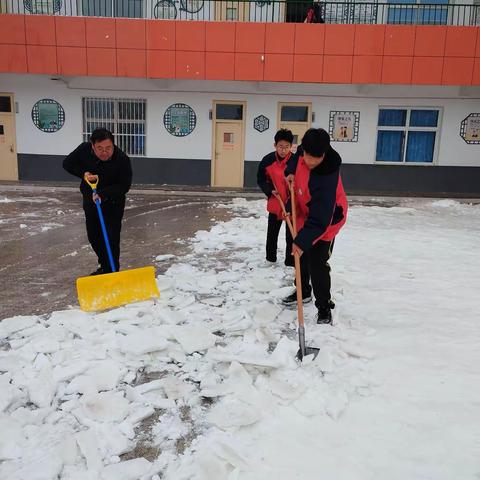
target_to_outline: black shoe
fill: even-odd
[[[331,309],[329,305],[326,306],[318,308],[317,319],[317,324],[331,324],[332,322],[332,318]]]
[[[284,262],[285,266],[290,267],[294,267],[295,265],[294,258],[292,255],[288,257],[286,257]]]
[[[90,276],[100,275],[106,273],[102,267],[99,267],[98,269],[90,274]]]
[[[292,294],[282,299],[282,304],[286,306],[293,306],[297,304],[297,296],[296,292],[293,292]],[[311,294],[304,294],[302,297],[302,303],[305,304],[311,302]]]

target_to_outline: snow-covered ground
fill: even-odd
[[[265,218],[263,201],[236,200],[224,207],[239,211],[239,216],[196,234],[191,241],[191,253],[185,257],[157,256],[157,261],[172,265],[158,280],[162,296],[155,304],[147,302],[92,315],[74,309],[41,316],[17,316],[0,322],[0,480],[159,480],[265,480],[269,479],[402,480],[480,479],[480,364],[479,271],[480,207],[451,201],[405,201],[393,208],[352,206],[347,224],[337,239],[331,262],[335,308],[333,326],[316,326],[312,304],[305,309],[307,342],[322,349],[315,361],[307,357],[302,364],[297,362],[296,311],[281,308],[279,300],[291,291],[292,269],[264,263]]]

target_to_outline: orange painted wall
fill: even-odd
[[[357,25],[266,23],[198,22],[25,15],[4,15],[0,16],[0,72],[80,76],[113,76],[147,78],[171,78],[361,84],[480,85],[480,27],[381,25]]]

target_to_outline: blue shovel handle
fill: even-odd
[[[110,266],[112,272],[116,272],[116,270],[110,245],[106,228],[102,211],[100,204],[101,203],[99,199],[96,199],[95,202],[99,218],[104,239],[108,255]],[[95,187],[92,193],[97,193]]]

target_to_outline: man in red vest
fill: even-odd
[[[330,294],[331,287],[330,268],[328,261],[332,252],[335,237],[346,221],[348,205],[340,174],[341,157],[330,145],[330,136],[325,130],[311,128],[305,134],[297,154],[290,162],[285,172],[288,181],[294,183],[298,234],[294,240],[292,251],[301,255],[302,290],[304,298],[309,295],[311,282],[315,299],[315,304],[318,310],[317,323],[322,324],[332,323],[331,309],[335,307]],[[288,305],[296,303],[296,295],[294,292],[282,302]]]
[[[282,210],[278,200],[273,193],[278,193],[285,205],[288,199],[288,190],[284,172],[291,155],[291,149],[293,141],[293,135],[291,131],[286,129],[281,129],[275,134],[274,141],[275,150],[264,157],[259,165],[257,175],[257,183],[267,197],[268,224],[266,246],[266,260],[270,262],[277,262],[277,245],[279,232],[282,224],[283,218]],[[285,265],[290,266],[294,265],[293,258],[291,252],[292,239],[287,227],[286,229],[286,244]]]

